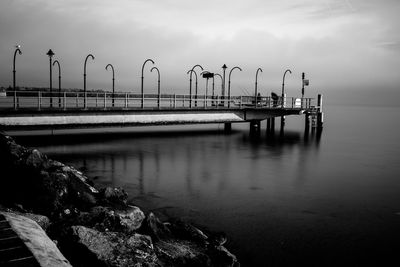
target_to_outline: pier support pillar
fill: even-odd
[[[224,123],[224,132],[226,133],[230,133],[232,130],[232,124],[230,123]]]
[[[250,135],[255,136],[255,135],[259,135],[260,133],[261,125],[261,121],[257,120],[253,121],[251,121],[250,124]]]

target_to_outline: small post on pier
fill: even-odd
[[[232,124],[230,123],[224,123],[224,132],[226,133],[230,133],[232,129]]]
[[[253,136],[258,136],[260,134],[260,130],[261,122],[262,121],[256,120],[250,122],[250,135]]]
[[[64,92],[63,95],[63,109],[66,110],[67,108],[67,103],[66,92]]]
[[[317,103],[318,112],[317,113],[317,129],[321,129],[323,126],[323,118],[324,118],[322,110],[322,94],[318,94]]]

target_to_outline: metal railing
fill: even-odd
[[[42,91],[8,91],[0,93],[0,110],[17,110],[21,109],[40,110],[55,110],[88,109],[92,110],[127,109],[229,109],[259,108],[309,109],[313,107],[313,98],[280,97],[276,98],[268,97],[240,96],[231,96],[228,100],[228,97],[207,95],[196,95],[174,94],[144,94],[144,107],[141,106],[142,98],[142,94],[124,93],[94,92],[81,92],[67,91],[59,93],[54,91],[53,93]]]

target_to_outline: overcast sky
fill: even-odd
[[[120,91],[140,92],[140,80],[142,63],[148,58],[153,59],[161,73],[161,84],[163,92],[188,93],[189,80],[186,72],[196,64],[200,64],[208,71],[221,73],[223,63],[229,67],[240,66],[244,72],[232,71],[232,95],[253,93],[256,69],[261,67],[264,71],[259,74],[259,88],[264,95],[274,91],[280,93],[283,73],[289,67],[293,73],[286,76],[286,91],[289,96],[299,96],[301,91],[301,73],[305,72],[310,81],[310,86],[306,88],[306,96],[314,97],[321,92],[328,98],[345,101],[348,97],[373,103],[372,98],[386,99],[393,104],[400,95],[399,91],[400,77],[400,1],[396,0],[209,0],[199,1],[178,0],[0,0],[0,86],[12,86],[12,63],[15,44],[20,44],[23,54],[16,57],[17,85],[23,86],[48,87],[49,73],[49,61],[46,53],[50,47],[61,64],[63,84],[64,88],[83,88],[83,65],[85,57],[91,52],[95,57],[95,61],[89,60],[87,66],[87,89],[111,89],[111,72],[104,70],[108,62],[114,65],[116,73],[116,88]],[[152,64],[147,64],[145,70],[145,92],[156,93],[157,74],[150,71]],[[201,79],[199,83],[199,92],[204,92],[205,80]],[[54,68],[54,87],[57,86],[57,70]],[[221,81],[216,79],[216,88],[220,88]]]

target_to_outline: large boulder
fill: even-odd
[[[93,208],[88,212],[82,212],[77,220],[81,224],[90,227],[92,227],[100,231],[114,231],[123,232],[127,234],[134,232],[142,226],[142,223],[145,218],[144,214],[138,207],[132,206],[127,206],[127,208],[123,210],[116,210],[106,207],[98,206]]]
[[[94,264],[97,266],[117,266],[121,267],[128,266],[160,266],[157,264],[158,259],[154,251],[151,238],[148,236],[137,234],[130,235],[130,236],[115,232],[102,232],[82,226],[71,226],[71,235],[69,247],[70,251],[74,254],[72,257],[72,263],[77,262],[77,264],[83,266],[84,261],[91,260],[86,264]]]

